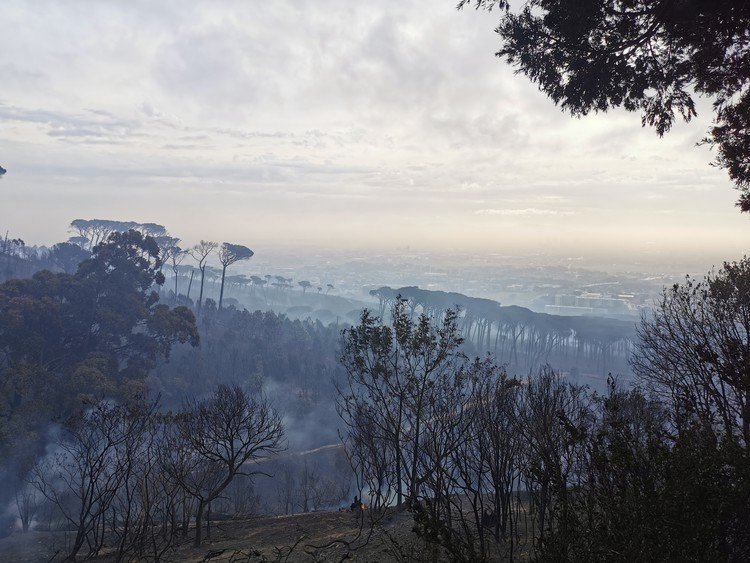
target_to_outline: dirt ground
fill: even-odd
[[[0,540],[0,562],[6,563],[34,563],[51,561],[55,559],[55,552],[61,552],[61,537],[45,532],[41,532],[31,531],[25,534],[17,533]]]
[[[348,511],[332,511],[273,517],[261,517],[245,520],[229,520],[212,523],[211,535],[200,548],[194,548],[189,538],[178,543],[174,550],[166,554],[163,560],[170,562],[253,563],[281,561],[296,562],[329,561],[351,561],[386,562],[404,560],[415,561],[424,559],[424,545],[411,531],[413,520],[407,513],[391,513],[374,528],[367,525],[362,526],[356,515]],[[0,562],[34,563],[59,560],[59,554],[64,553],[64,537],[60,534],[29,532],[0,540]],[[94,561],[109,563],[113,558],[103,554]]]

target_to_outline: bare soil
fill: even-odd
[[[193,547],[190,537],[180,540],[172,551],[166,553],[163,561],[192,563],[205,562],[218,563],[263,562],[360,561],[376,562],[424,560],[426,553],[424,543],[412,533],[413,520],[409,514],[394,511],[373,527],[348,511],[319,512],[277,517],[260,517],[243,520],[227,520],[211,523],[211,538],[206,538],[200,548]],[[30,532],[26,534],[17,533],[0,541],[0,562],[34,563],[59,560],[64,551],[64,535],[46,532]],[[110,563],[113,559],[111,554],[104,553],[94,560],[101,563]],[[437,554],[429,553],[430,561]]]

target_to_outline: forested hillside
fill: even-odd
[[[750,0],[407,0],[302,2],[38,0],[3,2],[0,58],[0,563],[207,563],[362,561],[407,563],[570,562],[750,562],[750,270],[746,213],[750,212]]]
[[[681,560],[748,557],[749,482],[747,444],[750,439],[743,351],[748,340],[746,289],[750,265],[746,260],[665,291],[654,312],[637,329],[621,320],[545,315],[483,299],[410,287],[373,289],[379,306],[327,324],[296,304],[330,298],[321,292],[308,296],[306,283],[292,300],[288,279],[273,298],[292,315],[274,312],[263,286],[231,290],[223,274],[217,303],[202,274],[182,285],[178,269],[167,279],[165,260],[174,260],[174,238],[166,248],[147,231],[118,226],[89,245],[80,240],[33,253],[17,242],[4,256],[9,273],[35,273],[0,284],[1,501],[6,507],[2,533],[38,537],[54,559],[167,560],[191,541],[196,550],[210,542],[218,521],[341,509],[352,505],[359,525],[334,542],[339,555],[366,549],[373,537],[387,557],[465,561],[508,559],[600,560],[616,550],[628,559],[659,552]],[[284,552],[320,556],[328,547],[298,540]],[[602,373],[609,365],[632,368],[639,380]],[[414,529],[398,541],[387,529],[406,519]],[[252,252],[225,246],[227,266]],[[243,308],[242,303],[262,303],[265,310]],[[198,300],[188,297],[192,283],[199,287]]]

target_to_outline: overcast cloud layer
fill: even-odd
[[[0,226],[32,242],[49,243],[66,238],[66,225],[77,216],[161,222],[188,242],[203,238],[235,241],[257,248],[273,243],[308,243],[326,247],[391,248],[395,246],[473,250],[543,249],[566,252],[659,248],[735,258],[746,250],[747,220],[734,209],[735,193],[723,172],[709,167],[711,152],[694,146],[711,122],[708,102],[694,124],[677,126],[664,140],[640,126],[639,115],[619,112],[576,120],[560,113],[534,86],[492,55],[497,48],[494,14],[454,11],[455,0],[242,2],[134,1],[4,1],[0,53],[0,162],[9,172],[0,182]]]

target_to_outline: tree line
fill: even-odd
[[[750,260],[725,265],[702,281],[691,280],[666,290],[653,316],[643,319],[633,366],[640,385],[627,388],[610,376],[606,393],[595,393],[547,367],[532,377],[511,376],[491,357],[470,359],[462,351],[461,317],[457,309],[447,309],[437,323],[425,313],[414,316],[405,298],[394,302],[388,323],[365,311],[358,325],[345,330],[342,357],[348,378],[338,387],[337,408],[345,424],[344,443],[355,470],[360,490],[371,499],[368,515],[374,525],[394,504],[412,513],[415,531],[440,553],[457,562],[526,559],[563,561],[636,560],[746,560],[750,555],[750,383],[748,368],[750,360]]]
[[[333,394],[333,381],[343,379],[343,370],[338,361],[340,327],[309,320],[292,320],[281,314],[265,311],[249,311],[230,308],[219,311],[210,300],[197,324],[201,334],[201,346],[178,345],[173,348],[169,360],[159,361],[148,380],[153,392],[161,394],[163,404],[170,408],[177,406],[186,397],[203,392],[206,387],[234,381],[242,381],[250,389],[260,390],[269,383],[286,390],[287,403],[290,409],[301,414],[329,402]]]
[[[157,290],[165,283],[161,249],[154,238],[135,230],[110,233],[71,274],[45,271],[0,285],[0,447],[2,451],[2,503],[13,503],[23,525],[63,530],[65,556],[71,560],[114,549],[119,559],[160,558],[191,530],[199,544],[216,511],[224,511],[227,502],[249,507],[253,473],[273,471],[272,509],[283,512],[336,506],[354,478],[359,498],[368,498],[368,517],[373,524],[394,509],[410,511],[415,531],[439,553],[459,562],[503,558],[574,560],[673,558],[691,560],[748,558],[750,525],[750,388],[747,371],[750,364],[750,260],[727,264],[701,281],[691,279],[666,290],[652,317],[641,322],[631,363],[640,385],[627,389],[611,377],[605,393],[594,392],[549,367],[534,376],[512,376],[496,357],[471,358],[465,339],[481,333],[481,312],[460,310],[405,298],[393,299],[387,321],[365,310],[356,325],[344,329],[267,313],[221,308],[206,299],[199,319],[189,307],[160,304]],[[300,451],[316,435],[303,429],[336,426],[325,406],[332,400],[341,419],[344,451],[350,470],[340,460],[325,465],[304,456],[264,460],[283,447],[285,433]],[[270,381],[281,390],[272,400],[259,393]]]
[[[45,269],[73,274],[80,263],[90,256],[93,249],[99,244],[106,241],[112,233],[124,233],[130,230],[136,230],[154,239],[159,248],[160,270],[172,277],[171,289],[163,288],[168,299],[175,304],[194,306],[199,313],[204,300],[204,291],[208,280],[220,309],[224,304],[225,290],[233,290],[238,295],[244,291],[250,297],[260,296],[266,303],[274,301],[281,305],[287,291],[297,286],[305,295],[308,289],[315,289],[318,294],[328,294],[336,287],[330,283],[315,284],[308,280],[300,280],[295,284],[293,279],[278,275],[228,275],[227,271],[234,264],[251,258],[255,253],[246,246],[234,243],[203,240],[193,246],[185,247],[180,238],[170,235],[165,226],[155,223],[143,223],[102,219],[74,219],[69,227],[73,235],[66,241],[55,244],[51,248],[30,246],[21,238],[11,238],[8,232],[0,242],[0,280],[31,277],[35,272]],[[196,284],[197,299],[191,299],[194,280]],[[219,263],[217,267],[208,264],[213,260]],[[194,266],[185,261],[191,260]]]
[[[411,318],[419,312],[438,322],[448,309],[455,308],[459,313],[457,321],[466,346],[471,346],[476,353],[492,352],[497,361],[518,372],[533,372],[548,363],[570,371],[606,376],[608,372],[630,374],[628,359],[633,352],[636,339],[634,323],[615,319],[595,317],[561,316],[535,312],[520,306],[504,306],[493,300],[468,296],[453,292],[426,290],[415,287],[392,288],[385,286],[370,292],[379,301],[379,316],[383,318],[398,300],[404,300]]]
[[[227,513],[227,503],[236,505],[233,515],[249,509],[255,467],[249,463],[283,448],[281,417],[260,391],[267,377],[292,390],[297,402],[286,415],[291,421],[331,396],[331,379],[337,370],[338,329],[309,321],[293,321],[272,313],[219,309],[213,300],[205,299],[201,314],[182,304],[172,307],[159,302],[165,255],[156,238],[136,230],[112,231],[88,252],[73,273],[38,271],[31,278],[10,280],[0,286],[0,394],[1,504],[12,505],[24,532],[30,528],[62,532],[61,555],[70,560],[116,549],[118,560],[159,559],[190,531],[198,544],[205,529],[208,533],[212,509]],[[301,463],[280,461],[274,466],[264,459],[265,467],[276,467],[290,489],[283,493],[296,509],[307,510],[340,500],[344,485],[332,482],[315,461]],[[3,519],[3,535],[14,525],[10,510]]]
[[[4,486],[0,488],[0,503],[5,505],[44,448],[50,424],[64,421],[95,399],[105,397],[128,403],[141,401],[149,395],[145,379],[160,357],[166,357],[175,343],[198,346],[199,336],[192,310],[182,306],[172,308],[159,302],[155,288],[165,281],[160,270],[159,248],[154,239],[134,230],[123,233],[112,233],[106,241],[95,246],[90,257],[81,262],[74,274],[40,271],[27,279],[13,279],[0,285],[0,446],[0,470]]]

